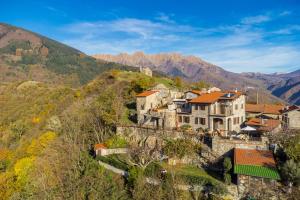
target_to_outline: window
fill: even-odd
[[[195,124],[198,124],[198,117],[195,117]]]
[[[144,110],[145,105],[143,105],[145,104],[141,105],[141,110]]]
[[[186,116],[182,117],[184,118],[184,122],[186,123],[190,123],[190,118]]]
[[[238,110],[238,104],[235,105],[235,110]]]
[[[181,124],[182,122],[182,116],[178,116],[178,120]]]
[[[198,105],[195,105],[195,110],[198,110]]]
[[[234,124],[239,124],[240,122],[239,123],[240,118],[238,117],[234,117],[233,122],[234,120]]]
[[[206,123],[206,119],[204,118],[198,118],[200,119],[200,123],[201,125],[205,125]]]
[[[244,104],[241,104],[241,109],[245,108],[244,107]]]
[[[245,122],[244,121],[243,117],[241,117],[241,123]]]
[[[200,110],[205,110],[207,108],[203,105],[201,105],[200,108]]]

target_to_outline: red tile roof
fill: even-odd
[[[273,156],[273,152],[268,150],[263,150],[249,149],[245,149],[235,148],[234,151],[234,164],[237,165],[246,165],[261,166],[272,167],[276,167],[275,161]]]
[[[295,110],[300,110],[300,107],[299,107],[295,105],[291,105],[293,106],[288,106],[288,107],[283,109],[282,112],[282,113],[289,112]]]
[[[94,150],[102,149],[106,149],[107,147],[105,144],[101,143],[99,144],[95,144],[94,146]]]
[[[280,120],[270,119],[250,118],[252,119],[248,120],[245,124],[251,126],[258,126],[259,128],[259,130],[264,131],[271,131],[276,128],[281,124]]]
[[[216,91],[214,92],[203,94],[200,96],[191,100],[190,103],[213,103],[219,100],[224,99],[234,99],[238,97],[243,94],[242,92],[228,91]],[[232,96],[228,97],[227,98],[226,94],[233,94]]]
[[[258,113],[273,114],[280,114],[281,110],[285,109],[283,105],[277,105],[273,104],[275,105],[265,104],[246,104],[246,108],[245,106],[246,112]]]
[[[136,95],[136,97],[146,97],[151,95],[159,91],[151,90],[149,91],[145,91],[141,93]]]

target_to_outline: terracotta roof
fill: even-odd
[[[285,107],[282,105],[277,105],[273,104],[275,105],[265,104],[246,104],[246,108],[245,106],[246,112],[258,113],[273,114],[280,114],[282,109]]]
[[[141,93],[136,95],[136,97],[146,97],[151,95],[159,91],[154,90],[151,90],[149,91],[145,91]]]
[[[291,105],[293,106],[288,106],[288,107],[283,109],[282,112],[282,113],[289,112],[295,110],[300,110],[300,107],[299,107],[295,105]]]
[[[259,166],[276,167],[276,166],[272,151],[266,150],[247,149],[243,149],[235,148],[234,151],[234,164],[237,165],[248,165]]]
[[[280,120],[270,119],[250,118],[252,119],[248,120],[245,124],[251,126],[258,126],[259,128],[259,130],[264,131],[270,131],[276,128],[281,124]]]
[[[99,144],[95,144],[94,146],[94,150],[102,149],[106,149],[107,147],[105,144],[101,143]]]
[[[276,164],[273,155],[272,151],[265,150],[247,149],[243,149],[235,148],[234,151],[234,173],[237,174],[241,174],[250,176],[259,177],[277,180],[280,180],[280,176],[276,168]]]
[[[216,92],[207,93],[203,94],[200,96],[191,100],[190,103],[213,103],[219,100],[224,99],[234,99],[238,97],[243,94],[242,92],[228,91],[214,91]],[[225,96],[228,94],[230,94],[230,96]]]

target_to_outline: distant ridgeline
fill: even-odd
[[[8,67],[5,70],[6,75],[18,76],[24,79],[24,75],[19,75],[23,72],[30,79],[34,79],[34,75],[28,76],[30,71],[33,66],[41,66],[38,71],[34,72],[43,74],[46,70],[55,74],[66,76],[75,75],[81,84],[86,83],[94,78],[99,74],[107,70],[114,69],[122,69],[126,70],[137,71],[137,68],[115,63],[98,60],[83,53],[71,47],[23,29],[0,23],[0,63]]]

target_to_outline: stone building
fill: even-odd
[[[284,129],[300,129],[300,109],[299,107],[294,105],[295,106],[290,106],[286,108],[282,111],[282,125]]]
[[[272,151],[266,150],[246,149],[234,148],[234,172],[237,176],[237,182],[239,195],[244,194],[252,190],[267,188],[274,186],[276,181],[280,179],[280,176],[277,170],[275,160]]]
[[[149,91],[145,91],[137,95],[136,96],[137,114],[138,124],[144,126],[149,126],[159,128],[172,128],[176,127],[176,109],[175,104],[173,104],[172,100],[178,98],[182,96],[182,93],[174,90],[169,89],[162,84],[159,84]]]
[[[147,91],[137,95],[137,112],[139,125],[148,125],[159,128],[178,128],[184,125],[189,125],[194,130],[203,129],[207,129],[211,131],[218,130],[223,133],[226,134],[231,131],[240,131],[240,125],[245,121],[245,96],[242,92],[236,91],[217,91],[211,92],[209,89],[207,92],[195,91],[188,91],[183,94],[176,91],[156,87],[155,90]]]
[[[152,70],[148,67],[140,67],[140,72],[148,76],[152,77]]]
[[[240,131],[240,125],[244,122],[245,118],[245,96],[242,92],[236,91],[220,91],[210,92],[209,89],[206,93],[199,96],[187,102],[187,106],[178,109],[178,126],[189,125],[195,130],[202,128],[203,130],[207,129],[211,131],[218,130],[226,134],[232,131]]]

